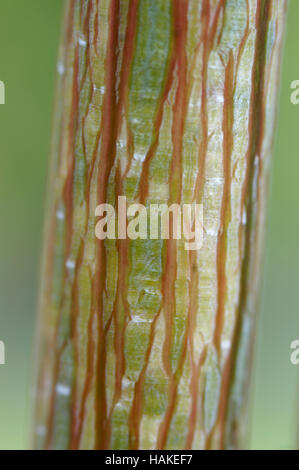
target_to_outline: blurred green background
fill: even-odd
[[[0,107],[0,198],[1,220],[0,244],[0,340],[5,342],[7,364],[0,366],[0,449],[22,449],[28,447],[30,408],[29,386],[32,375],[32,351],[42,233],[43,210],[45,194],[47,161],[50,137],[55,70],[63,0],[0,0],[0,79],[6,84],[6,104]],[[293,448],[295,441],[297,414],[296,385],[299,367],[290,364],[290,344],[293,339],[299,339],[299,185],[298,181],[299,169],[298,143],[299,139],[299,106],[290,104],[290,82],[299,78],[299,57],[297,49],[299,38],[299,0],[288,0],[289,7],[282,73],[282,78],[272,177],[271,194],[268,218],[261,308],[258,329],[252,404],[251,449],[280,449]]]

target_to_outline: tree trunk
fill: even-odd
[[[49,200],[47,209],[43,275],[39,307],[38,354],[39,368],[36,392],[35,447],[66,449],[212,449],[241,447],[246,429],[246,410],[257,298],[267,182],[273,129],[286,1],[277,0],[68,0],[58,67],[58,84],[52,152]],[[96,206],[106,202],[117,208],[118,196],[126,196],[128,204],[203,204],[204,245],[198,250],[185,250],[184,239],[96,239]]]

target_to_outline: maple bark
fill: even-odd
[[[243,447],[247,419],[247,400],[259,278],[259,271],[268,177],[286,2],[281,0],[67,0],[58,68],[58,80],[45,241],[43,275],[39,306],[38,351],[39,370],[36,391],[35,448],[106,449],[211,449]],[[185,251],[184,240],[98,240],[95,235],[95,207],[104,201],[116,206],[119,195],[126,196],[129,203],[203,204],[204,245],[197,251]]]

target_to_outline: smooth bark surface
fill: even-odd
[[[69,0],[66,7],[65,24],[58,66],[59,73],[44,256],[44,263],[39,312],[39,369],[36,396],[35,447],[39,448],[130,449],[183,449],[236,448],[241,446],[246,428],[246,407],[259,278],[258,274],[265,209],[265,199],[275,113],[280,54],[286,3],[282,0]],[[128,203],[203,204],[204,240],[200,251],[185,251],[184,240],[97,240],[95,233],[95,207],[105,201],[115,206],[119,195],[126,195]]]

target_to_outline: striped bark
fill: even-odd
[[[247,400],[257,298],[267,182],[275,113],[280,54],[286,1],[280,0],[67,0],[58,68],[58,83],[51,162],[49,200],[47,209],[43,275],[39,304],[38,355],[39,368],[36,389],[35,448],[81,449],[204,449],[237,448],[243,445],[247,416]],[[203,204],[204,241],[201,250],[185,251],[183,240],[98,240],[95,235],[95,207],[104,201],[116,207],[119,195],[127,196],[127,203]]]

